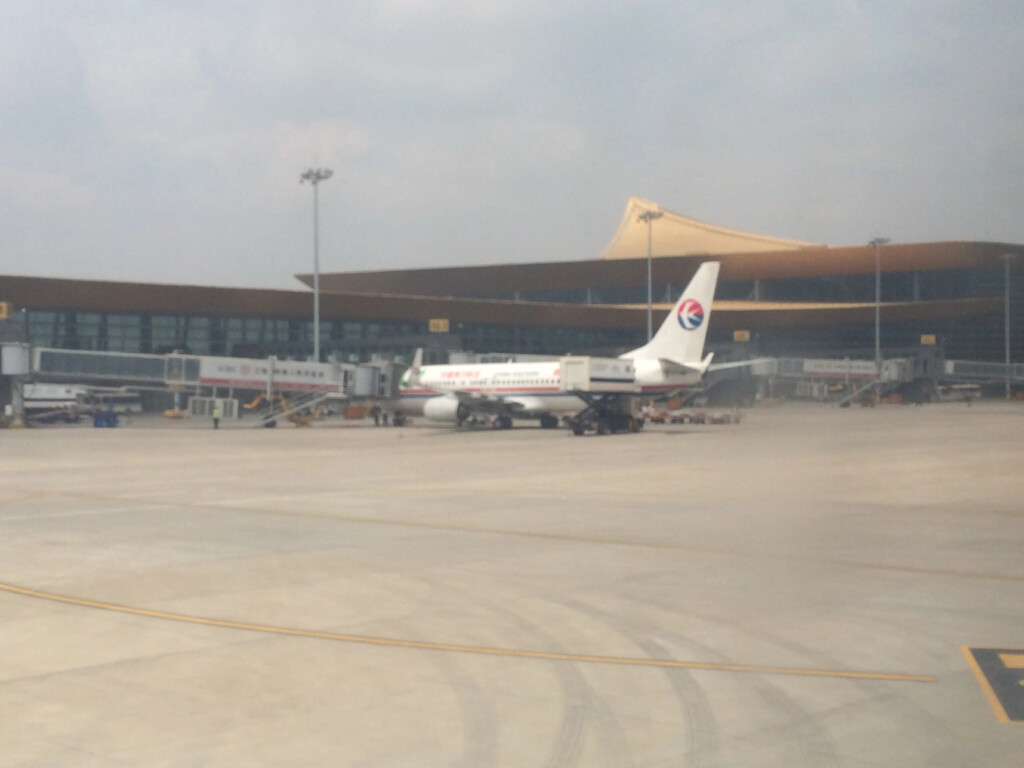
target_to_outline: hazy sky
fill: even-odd
[[[6,0],[0,10],[0,274],[298,289],[294,273],[312,270],[313,191],[298,178],[308,167],[329,167],[336,175],[320,186],[321,270],[332,271],[595,258],[612,237],[630,195],[648,198],[671,210],[719,225],[834,245],[858,244],[880,235],[902,242],[960,239],[1024,242],[1024,14],[1019,0],[739,0],[613,2],[490,0],[95,1]]]

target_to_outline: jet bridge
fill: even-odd
[[[163,355],[74,350],[4,344],[4,374],[17,384],[13,407],[19,414],[23,411],[20,386],[25,382],[44,382],[86,386],[120,387],[135,390],[167,390],[195,395],[216,394],[218,390],[300,393],[322,393],[339,398],[385,397],[394,384],[393,364],[382,360],[364,365],[335,362],[323,363],[283,360],[272,357],[260,359],[178,354]],[[18,374],[11,372],[15,352],[20,353],[23,361]]]

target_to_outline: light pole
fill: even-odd
[[[881,379],[881,356],[880,333],[880,289],[881,285],[880,270],[880,247],[889,242],[889,238],[883,238],[879,237],[870,241],[869,245],[874,247],[875,261],[875,358],[876,370],[879,380]]]
[[[647,340],[650,341],[652,337],[652,221],[663,216],[663,212],[649,210],[639,215],[638,220],[646,222],[648,229],[647,279]]]
[[[1004,327],[1005,349],[1005,369],[1006,373],[1005,384],[1005,396],[1008,401],[1011,397],[1011,355],[1010,351],[1011,347],[1010,340],[1010,263],[1016,254],[1005,253],[1003,257],[1005,263],[1004,280]]]
[[[315,362],[320,362],[320,334],[319,330],[320,318],[319,273],[319,243],[318,220],[318,184],[330,178],[334,172],[329,169],[309,169],[300,176],[300,183],[309,182],[313,186],[314,194],[314,322],[313,330],[314,342],[313,358]]]

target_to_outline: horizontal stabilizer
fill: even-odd
[[[682,375],[690,373],[702,374],[707,371],[710,366],[713,357],[713,353],[709,353],[699,364],[686,364],[665,358],[658,358],[663,371],[667,374],[676,375]]]
[[[663,372],[667,375],[672,376],[683,376],[689,374],[698,374],[703,373],[703,368],[690,365],[681,364],[664,358],[660,358],[659,363]]]
[[[753,375],[769,375],[777,372],[777,358],[762,357],[752,359],[719,363],[709,366],[710,371],[741,368],[750,368]]]

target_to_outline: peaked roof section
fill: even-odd
[[[652,256],[667,256],[704,255],[777,251],[787,251],[820,246],[812,243],[785,239],[725,228],[698,221],[664,209],[649,200],[632,197],[628,201],[625,213],[614,236],[601,255],[601,259],[614,259],[646,257],[648,245],[648,226],[639,217],[647,211],[662,214],[652,222]]]

